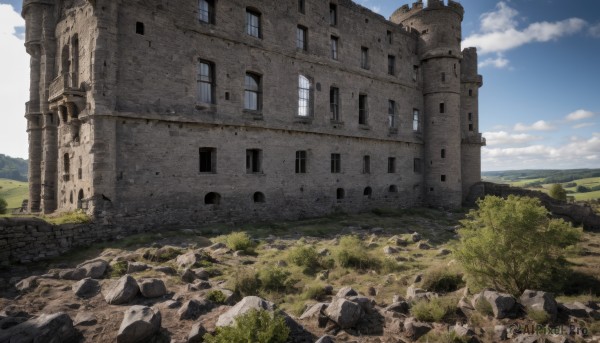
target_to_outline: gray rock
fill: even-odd
[[[321,337],[314,343],[335,343],[335,342],[332,336],[326,335]]]
[[[102,259],[97,259],[93,260],[87,261],[77,266],[77,269],[81,269],[85,271],[84,277],[89,277],[95,279],[101,278],[105,273],[108,267],[108,262]]]
[[[578,318],[597,317],[598,312],[591,308],[580,302],[576,302],[572,303],[568,303],[562,304],[562,308],[571,316]],[[599,317],[595,319],[600,319]]]
[[[179,268],[189,268],[195,265],[199,260],[198,256],[194,251],[190,251],[186,253],[181,255],[180,255],[176,258],[176,262],[175,262]]]
[[[494,328],[494,339],[498,341],[502,341],[508,339],[508,330],[506,326],[502,325],[495,325]]]
[[[219,316],[216,326],[219,327],[233,325],[235,317],[243,314],[253,309],[260,310],[274,311],[274,304],[259,297],[253,296],[247,296],[226,312]]]
[[[398,253],[398,249],[394,248],[390,246],[385,246],[383,249],[383,253],[389,255],[393,254]]]
[[[126,311],[117,336],[117,343],[140,343],[149,341],[161,328],[161,315],[159,311],[155,311],[149,307],[136,305],[129,308]]]
[[[477,309],[477,303],[483,299],[491,305],[495,319],[511,318],[516,316],[517,312],[517,304],[516,299],[509,294],[504,293],[500,293],[496,291],[490,290],[485,290],[480,293],[474,297],[473,302],[473,307]]]
[[[28,318],[26,317],[1,317],[0,315],[0,330],[6,330],[10,328],[20,324],[28,320]]]
[[[525,290],[519,299],[521,304],[525,307],[527,311],[543,311],[549,316],[552,321],[556,320],[558,309],[558,307],[553,295],[553,294],[541,291]]]
[[[418,233],[416,232],[411,235],[411,239],[413,242],[417,242],[421,240],[422,238],[422,236]]]
[[[188,335],[188,339],[187,343],[201,343],[205,340],[203,340],[203,336],[207,333],[207,331],[201,323],[197,323],[192,326],[190,333]]]
[[[85,278],[72,285],[72,290],[74,294],[78,297],[83,298],[88,298],[93,296],[97,294],[100,288],[99,281],[89,278]]]
[[[214,304],[206,299],[191,299],[183,304],[183,306],[178,310],[177,315],[180,320],[196,320],[199,316],[208,312],[213,308]]]
[[[421,300],[425,299],[430,300],[428,299],[436,298],[440,295],[434,292],[428,292],[420,288],[418,288],[413,284],[407,288],[406,294],[406,298],[407,300],[412,302]]]
[[[190,268],[184,270],[181,276],[182,281],[189,283],[193,283],[194,281],[198,279],[196,275]]]
[[[376,296],[378,292],[376,291],[378,290],[373,287],[369,287],[367,292],[369,296]]]
[[[342,297],[357,296],[358,294],[359,293],[352,288],[348,286],[344,286],[346,287],[342,287],[337,293],[336,296],[338,297]]]
[[[419,274],[415,275],[415,276],[413,280],[413,283],[418,283],[422,281],[423,275],[424,274]]]
[[[209,280],[210,276],[210,274],[203,268],[195,268],[197,269],[192,269],[192,271],[195,275],[197,279],[205,280]]]
[[[405,301],[406,299],[400,295],[396,295],[398,294],[394,295],[392,299],[392,303],[400,302],[401,301]]]
[[[311,306],[306,310],[304,312],[299,318],[302,320],[318,317],[318,315],[324,313],[324,310],[328,307],[329,303],[318,303]]]
[[[353,296],[351,297],[347,297],[346,299],[359,305],[363,311],[363,312],[368,314],[372,313],[374,308],[375,308],[375,301],[367,297],[361,296]]]
[[[151,267],[147,264],[139,262],[128,262],[127,273],[128,274],[132,274],[132,273],[144,271],[150,268]]]
[[[389,305],[385,308],[385,310],[394,312],[398,313],[407,314],[409,313],[410,308],[409,304],[405,301],[398,301],[400,302],[395,302]]]
[[[391,244],[398,246],[403,246],[407,245],[407,242],[405,240],[398,236],[393,236],[387,241]]]
[[[457,323],[452,329],[452,331],[454,331],[458,337],[471,337],[475,336],[475,332],[473,330],[466,326],[463,326]]]
[[[459,302],[457,306],[460,311],[466,316],[470,316],[475,310],[475,309],[469,301],[464,297],[462,297],[459,301]]]
[[[162,280],[153,278],[143,279],[138,281],[139,288],[142,295],[147,298],[153,298],[160,297],[166,294],[167,292],[166,286]]]
[[[0,342],[22,343],[21,342],[67,343],[79,341],[79,333],[74,329],[72,319],[64,312],[52,314],[42,314],[37,318],[29,320],[5,330],[0,331]]]
[[[410,317],[404,321],[404,331],[406,336],[416,341],[422,336],[428,333],[432,329],[432,325],[428,323],[418,321],[414,318]]]
[[[31,276],[21,280],[17,283],[15,284],[15,288],[20,292],[27,292],[33,290],[37,285],[37,280],[40,278],[36,276]]]
[[[77,281],[82,279],[86,277],[86,270],[82,268],[77,268],[75,269],[71,269],[61,270],[59,273],[59,277],[60,279],[69,280],[73,280]]]
[[[522,334],[512,338],[512,343],[543,343],[545,342],[544,338],[541,337],[537,335],[527,334]]]
[[[167,275],[176,275],[177,273],[177,271],[173,268],[169,266],[158,266],[153,268],[155,269],[153,270],[160,272],[161,272]]]
[[[199,291],[201,290],[213,288],[209,281],[197,280],[192,284],[188,284],[187,286],[187,290],[191,292]]]
[[[363,310],[359,304],[352,302],[343,298],[335,298],[330,305],[326,308],[325,314],[333,321],[339,325],[342,329],[346,329],[355,326],[363,314]]]
[[[424,242],[420,242],[417,246],[419,249],[423,250],[427,250],[431,249],[431,246],[428,244]]]
[[[76,316],[74,320],[74,325],[77,326],[89,326],[94,325],[97,323],[97,319],[95,315],[93,313],[87,312],[81,312],[76,315]]]
[[[223,243],[217,243],[213,244],[206,249],[214,251],[217,250],[224,248],[226,248],[226,245]]]
[[[451,250],[444,248],[439,250],[437,256],[445,256],[451,254]]]
[[[128,303],[130,301],[137,295],[139,291],[139,287],[135,279],[129,275],[125,275],[122,277],[112,285],[105,297],[105,300],[110,304],[115,305]]]

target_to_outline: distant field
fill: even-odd
[[[6,200],[8,204],[8,208],[17,208],[21,207],[23,200],[28,198],[28,183],[24,182],[6,179],[0,179],[0,196]]]
[[[541,191],[547,194],[550,187],[553,183],[546,183],[544,177],[536,178],[529,178],[509,176],[497,176],[483,176],[484,181],[509,184],[516,187],[522,187]],[[576,187],[565,187],[566,191],[576,192],[577,185],[578,186],[585,186],[589,188],[600,185],[600,177],[593,177],[589,178],[577,179],[567,183],[577,183]],[[569,193],[568,196],[574,196],[576,201],[583,201],[587,200],[600,199],[600,191],[591,191],[593,192],[579,193]],[[531,187],[527,187],[527,185],[536,182],[541,182],[543,188]],[[561,185],[565,186],[567,182],[561,183]]]

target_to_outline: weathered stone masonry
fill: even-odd
[[[478,90],[482,83],[475,49],[460,49],[463,8],[459,3],[434,0],[401,7],[388,20],[348,0],[305,0],[301,9],[298,0],[275,1],[259,0],[112,1],[104,0],[24,0],[23,15],[27,22],[26,47],[31,56],[31,93],[26,112],[30,142],[30,210],[48,213],[81,209],[110,223],[145,220],[148,224],[165,225],[224,220],[294,218],[322,215],[336,211],[358,211],[381,207],[395,208],[422,205],[458,207],[472,185],[480,180],[480,148],[485,142],[478,130]]]

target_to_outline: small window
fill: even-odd
[[[370,174],[371,169],[370,168],[370,157],[369,155],[365,155],[364,157],[363,155],[362,173],[365,174]]]
[[[419,110],[417,109],[413,109],[413,131],[418,132],[420,129],[420,119]]]
[[[265,195],[261,192],[255,192],[253,195],[253,199],[254,203],[264,203],[265,201]]]
[[[214,104],[214,99],[215,81],[214,74],[215,76],[214,64],[208,61],[200,60],[198,66],[198,74],[197,78],[198,86],[198,94],[197,98],[200,103]]]
[[[415,83],[416,82],[418,81],[419,67],[415,65],[413,67],[413,72],[412,79]]]
[[[339,95],[339,89],[335,87],[331,87],[330,90],[330,104],[331,120],[337,122],[341,121],[340,120],[339,113],[340,102]]]
[[[441,149],[441,157],[443,160],[446,156],[445,149]]]
[[[392,32],[389,30],[387,30],[386,35],[386,39],[388,44],[392,44],[393,41],[391,40],[393,39]]]
[[[65,181],[69,181],[70,177],[70,158],[68,153],[65,153],[63,156],[63,173],[64,177],[63,180]]]
[[[304,14],[305,14],[305,0],[298,0],[298,12]]]
[[[395,56],[391,55],[388,55],[388,74],[391,75],[395,75],[395,64],[396,64],[395,60]]]
[[[387,167],[388,173],[395,173],[396,171],[396,158],[392,157],[389,157],[388,160],[388,169]]]
[[[441,175],[441,182],[445,182],[446,180],[446,175]]]
[[[298,26],[297,28],[296,45],[297,48],[303,50],[303,51],[307,51],[307,28],[302,26]]]
[[[469,124],[469,131],[474,131],[474,129],[473,124]]]
[[[468,113],[468,121],[472,121],[472,113]]]
[[[336,192],[336,196],[337,200],[341,200],[344,199],[345,195],[345,192],[343,188],[337,188]]]
[[[368,55],[369,49],[365,47],[361,47],[361,68],[366,69],[370,68],[369,67],[369,57]]]
[[[140,22],[136,22],[136,34],[143,35],[145,34],[145,30],[144,23]]]
[[[468,91],[468,95],[471,96],[473,95],[473,93],[472,89],[469,89]]]
[[[307,157],[307,152],[305,151],[296,151],[295,166],[295,173],[299,174],[303,174],[306,173]]]
[[[445,103],[440,103],[439,105],[439,109],[440,113],[445,113]]]
[[[337,5],[335,4],[330,3],[329,14],[329,21],[331,26],[336,26],[337,24]]]
[[[367,95],[361,94],[359,96],[359,124],[362,125],[367,125],[368,107],[368,103]]]
[[[252,174],[261,173],[262,171],[261,165],[262,159],[262,150],[258,149],[249,149],[247,150],[246,151],[246,167],[247,173]]]
[[[260,13],[250,9],[246,9],[246,33],[251,36],[258,38],[262,38],[261,25],[261,15]]]
[[[199,169],[200,173],[216,173],[216,148],[199,148]]]
[[[205,23],[214,24],[215,22],[215,11],[214,0],[199,0],[199,19],[200,21]]]
[[[307,117],[312,115],[313,93],[313,89],[311,80],[307,77],[303,75],[299,75],[298,92],[298,115],[302,117]]]
[[[205,194],[204,202],[205,204],[218,205],[220,204],[221,197],[219,193],[212,192]]]
[[[246,73],[245,80],[244,106],[244,109],[248,110],[257,111],[261,111],[261,76],[253,73]]]
[[[395,128],[397,127],[396,120],[396,109],[395,111],[396,104],[394,100],[388,100],[388,122],[389,128]]]
[[[363,196],[364,196],[369,199],[371,199],[372,195],[372,188],[370,187],[366,187],[363,191]]]
[[[339,59],[338,58],[338,48],[339,38],[335,36],[331,36],[330,45],[331,43],[331,58],[335,60]]]
[[[332,153],[334,154],[331,154],[331,173],[340,173],[341,171],[341,158],[340,154],[336,153]]]
[[[446,76],[445,72],[442,72],[441,75],[441,82],[445,83],[446,81]]]
[[[77,207],[78,209],[82,209],[83,207],[84,193],[83,189],[80,189],[78,193],[77,202]]]
[[[395,185],[390,185],[388,189],[388,192],[391,193],[397,193],[398,191],[398,187]]]
[[[413,169],[414,173],[419,174],[421,173],[421,159],[417,158],[414,158],[413,163]]]

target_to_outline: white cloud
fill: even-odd
[[[521,123],[517,123],[514,127],[515,132],[516,131],[548,131],[556,129],[556,128],[547,122],[543,120],[539,120],[531,125],[526,125]]]
[[[565,119],[568,121],[576,121],[578,120],[590,118],[594,116],[594,113],[590,111],[582,109],[573,112],[567,115]]]
[[[379,6],[373,6],[372,8],[371,6],[371,10],[376,13],[381,14],[381,7]]]
[[[600,38],[600,23],[598,23],[590,27],[588,31],[591,36],[596,38]]]
[[[496,11],[485,13],[481,16],[481,33],[476,33],[469,36],[463,41],[463,47],[477,47],[481,54],[504,52],[532,42],[546,42],[576,33],[582,30],[588,24],[585,20],[578,18],[571,18],[555,22],[539,22],[533,23],[523,29],[517,29],[517,21],[518,11],[510,7],[504,2],[499,2],[496,7]]]
[[[590,127],[595,125],[595,123],[586,122],[588,123],[583,123],[577,124],[572,126],[573,129],[579,129],[587,127]]]
[[[528,134],[524,133],[518,134],[511,134],[505,131],[499,131],[495,132],[486,132],[482,134],[486,139],[488,146],[509,145],[514,145],[526,143],[541,139],[541,137],[535,136]]]
[[[29,56],[25,51],[23,39],[17,37],[15,28],[26,25],[18,12],[14,11],[11,5],[0,4],[0,46],[3,50],[0,54],[0,94],[2,94],[2,125],[0,125],[0,152],[11,156],[27,158],[28,154],[26,123],[24,116],[25,104],[29,96]]]
[[[496,68],[501,69],[508,67],[509,63],[509,60],[505,58],[500,54],[498,54],[496,58],[488,58],[484,60],[478,64],[478,67],[481,68],[489,66],[492,66]]]

